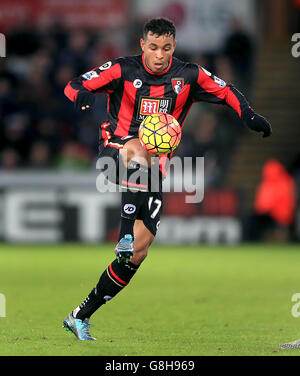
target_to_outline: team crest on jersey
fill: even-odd
[[[137,114],[137,120],[138,120],[142,121],[146,116],[157,113],[169,113],[171,109],[172,99],[167,97],[162,98],[146,97],[140,97],[139,106],[139,108]]]
[[[172,87],[176,94],[179,94],[183,88],[184,84],[184,79],[182,78],[173,78],[172,81]]]

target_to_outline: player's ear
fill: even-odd
[[[140,41],[140,45],[143,52],[144,52],[144,50],[145,42],[143,38],[141,38]]]
[[[174,51],[176,47],[176,40],[174,38],[173,47]]]

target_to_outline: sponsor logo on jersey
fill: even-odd
[[[172,98],[162,98],[144,97],[140,97],[139,106],[137,114],[137,120],[141,120],[142,121],[146,116],[157,113],[170,113],[172,101]]]
[[[123,208],[124,212],[127,214],[133,214],[136,210],[136,206],[132,204],[125,204]]]
[[[141,87],[143,83],[142,82],[140,79],[135,79],[133,82],[133,86],[138,89],[139,88]]]
[[[184,84],[184,79],[182,78],[173,78],[171,82],[172,82],[172,87],[176,94],[179,94],[183,88]]]
[[[112,62],[110,61],[109,61],[105,63],[98,68],[101,70],[105,70],[111,67],[112,66]]]

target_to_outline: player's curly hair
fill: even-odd
[[[144,25],[143,32],[143,36],[144,40],[146,38],[149,31],[160,36],[163,35],[169,35],[174,37],[175,40],[176,33],[176,29],[174,23],[170,20],[166,18],[153,18],[145,23]]]

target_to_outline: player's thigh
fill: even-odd
[[[142,146],[138,138],[132,138],[126,142],[123,148],[120,152],[122,159],[127,167],[129,162],[132,158],[135,162],[137,162],[143,165],[147,165],[150,166],[151,164],[151,159],[152,155],[145,150]]]

